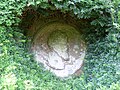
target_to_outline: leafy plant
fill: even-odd
[[[119,7],[120,1],[118,0],[112,0],[114,1],[108,0],[51,0],[51,3],[46,0],[1,0],[0,3],[0,89],[5,90],[22,90],[26,89],[29,90],[33,90],[31,89],[40,90],[119,90],[120,84],[120,46],[120,14]],[[41,8],[52,10],[59,10],[64,13],[70,13],[72,17],[73,16],[77,17],[77,18],[86,20],[88,19],[92,21],[90,21],[91,27],[85,27],[85,38],[88,46],[85,61],[84,69],[84,74],[78,77],[74,77],[63,80],[59,78],[56,77],[48,71],[45,71],[42,66],[42,65],[37,64],[34,60],[32,55],[26,50],[26,44],[27,40],[25,35],[23,34],[23,30],[22,30],[18,27],[19,23],[22,19],[22,12],[27,8],[31,8],[35,10],[36,11],[40,11]]]

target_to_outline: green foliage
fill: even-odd
[[[2,25],[11,26],[12,24],[17,25],[19,24],[17,23],[21,20],[18,18],[21,14],[22,12],[22,10],[26,5],[26,0],[8,0],[10,1],[6,0],[1,0],[0,3],[0,25]]]
[[[120,83],[118,81],[117,83],[113,83],[109,86],[111,87],[109,88],[105,86],[99,86],[101,87],[95,90],[120,90]]]
[[[113,2],[110,2],[110,0],[55,0],[51,0],[51,4],[46,0],[1,0],[0,3],[0,90],[120,90],[120,54],[120,11],[118,10],[119,6],[120,0],[113,0]],[[85,36],[86,41],[88,45],[84,68],[84,74],[78,77],[74,77],[64,80],[60,79],[56,77],[48,71],[44,71],[44,69],[42,69],[42,65],[38,65],[33,59],[33,57],[26,49],[26,37],[23,35],[22,30],[19,29],[17,25],[19,24],[20,20],[20,16],[25,7],[31,7],[35,10],[42,8],[54,10],[60,10],[64,13],[68,12],[73,16],[75,16],[82,19],[91,19],[91,27],[86,27],[85,30],[86,35]]]

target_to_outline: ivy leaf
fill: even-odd
[[[72,0],[76,3],[77,3],[81,1],[82,0]]]
[[[80,12],[81,11],[77,8],[74,8],[73,10],[75,15],[79,14]]]

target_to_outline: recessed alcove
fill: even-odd
[[[23,28],[26,28],[26,35],[31,39],[30,48],[30,49],[34,55],[34,58],[38,63],[42,63],[43,64],[45,69],[50,71],[59,77],[67,77],[73,75],[80,75],[82,71],[81,69],[83,65],[86,52],[86,46],[87,48],[85,41],[82,36],[83,36],[84,32],[84,27],[88,27],[89,24],[87,20],[78,19],[72,16],[71,16],[67,13],[63,13],[59,11],[54,11],[46,10],[47,15],[41,14],[41,13],[36,11],[36,13],[35,15],[31,14],[31,11],[27,11],[24,13],[27,13],[25,17],[24,16],[21,25],[24,25]]]

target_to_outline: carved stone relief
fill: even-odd
[[[78,71],[80,71],[83,64],[83,62],[85,55],[86,46],[84,40],[83,40],[80,32],[76,30],[77,29],[69,25],[57,22],[53,22],[55,23],[51,23],[45,26],[39,30],[38,31],[34,37],[32,45],[32,50],[35,55],[35,60],[38,62],[43,64],[45,68],[45,69],[49,70],[55,74],[56,76],[61,77],[67,77],[71,75],[73,75],[77,73],[79,74]]]

